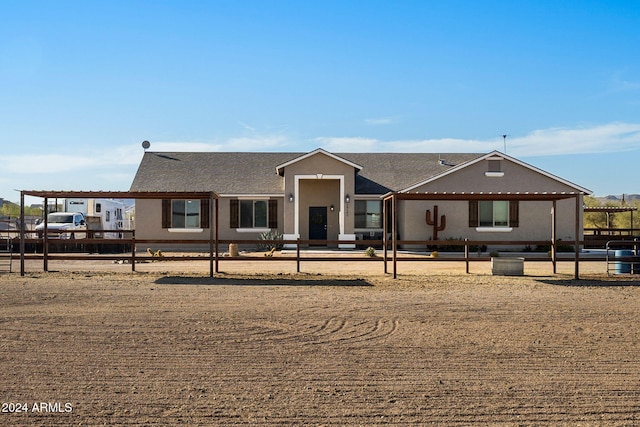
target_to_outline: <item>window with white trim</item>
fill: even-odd
[[[483,201],[479,201],[479,227],[506,227],[509,223],[509,206],[508,201]]]
[[[382,229],[382,202],[378,200],[355,200],[355,209],[354,224],[355,228],[368,229]]]
[[[469,227],[484,228],[494,228],[519,227],[519,201],[515,200],[469,200]]]
[[[278,200],[274,199],[229,199],[229,225],[231,229],[276,229],[278,226]]]
[[[266,228],[268,223],[268,217],[267,200],[240,200],[240,213],[239,211],[240,219],[240,228]]]
[[[201,200],[172,200],[171,205],[171,228],[200,228],[200,214],[201,210],[200,206]]]

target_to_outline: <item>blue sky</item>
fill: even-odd
[[[596,195],[640,193],[637,171],[640,163],[640,7],[637,1],[455,1],[186,1],[4,1],[0,5],[0,197],[18,202],[18,189],[73,190],[128,190],[142,155],[141,141],[149,139],[153,151],[310,151],[319,147],[336,152],[477,152],[504,151],[502,134],[508,134],[506,153],[593,191]]]

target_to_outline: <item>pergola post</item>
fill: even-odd
[[[43,271],[47,272],[48,270],[48,211],[48,197],[44,196],[44,206],[43,210],[44,216],[43,242]]]
[[[25,276],[25,228],[24,199],[24,191],[21,191],[20,194],[20,272],[21,276]]]
[[[575,274],[575,280],[579,280],[579,245],[580,241],[579,237],[580,229],[580,222],[581,196],[580,198],[581,193],[577,193],[575,196],[575,239],[574,252]]]
[[[214,250],[217,255],[216,242],[215,238],[213,225],[214,223],[213,219],[214,209],[214,193],[211,191],[209,199],[206,201],[209,205],[209,231],[210,229],[209,238],[209,245],[210,255],[209,259],[210,267],[210,277],[214,277]],[[216,213],[216,219],[217,217],[217,211]]]
[[[218,233],[219,227],[219,199],[216,197],[214,201],[215,203],[215,273],[219,273],[219,231]]]
[[[397,197],[395,193],[392,196],[392,242],[393,264],[393,279],[397,278],[397,222],[396,218],[397,202]]]
[[[551,241],[551,245],[550,249],[552,262],[553,274],[556,274],[557,270],[557,247],[556,249],[557,232],[556,209],[557,209],[556,200],[552,200],[552,208],[551,212],[552,218]]]
[[[383,257],[384,273],[386,274],[388,273],[387,262],[387,252],[388,238],[387,215],[388,214],[387,209],[387,200],[385,197],[383,200]]]

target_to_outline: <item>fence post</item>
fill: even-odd
[[[465,243],[464,247],[465,249],[465,259],[466,269],[466,273],[469,274],[469,242],[468,244],[469,239],[467,238],[464,239]]]
[[[297,238],[296,243],[296,257],[297,273],[300,273],[300,238]]]
[[[131,245],[132,254],[131,258],[132,272],[135,272],[135,262],[136,264],[135,255],[136,251],[135,234],[135,230],[136,229],[132,230]]]

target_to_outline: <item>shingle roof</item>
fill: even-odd
[[[236,152],[146,152],[140,164],[130,189],[132,191],[214,191],[219,194],[280,194],[284,192],[284,179],[276,173],[276,167],[308,153]],[[453,165],[457,165],[478,158],[484,154],[386,153],[334,153],[335,155],[362,166],[362,170],[356,175],[356,194],[383,194],[390,191],[398,191],[445,171]],[[445,160],[445,165],[439,163],[440,158]]]

